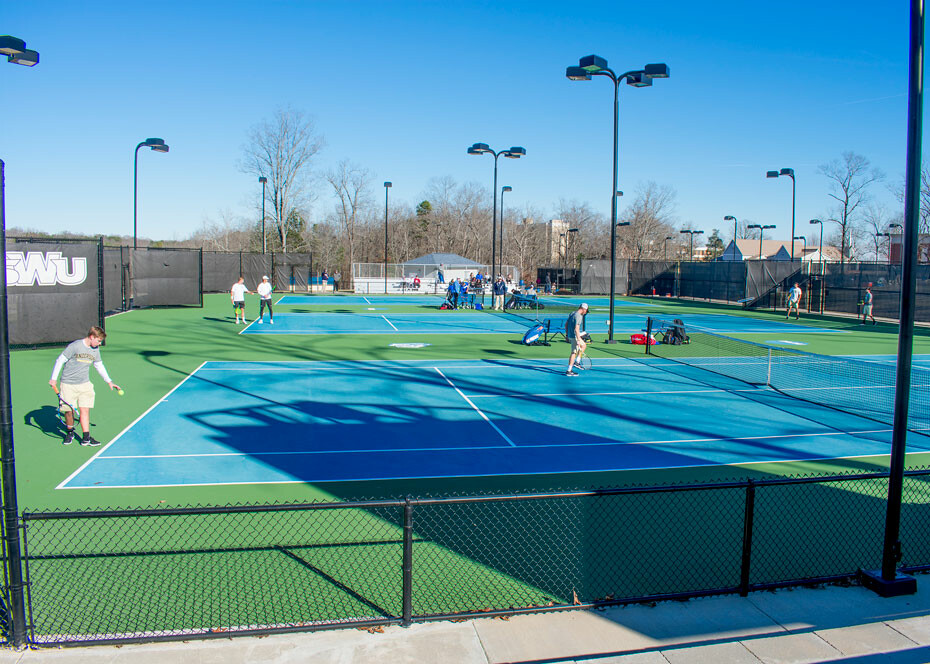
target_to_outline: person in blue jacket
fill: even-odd
[[[451,277],[447,290],[449,295],[449,299],[452,305],[453,309],[457,308],[458,302],[458,298],[459,290],[455,279]]]
[[[507,291],[507,287],[502,275],[498,275],[497,279],[493,285],[493,310],[503,310],[505,296]]]

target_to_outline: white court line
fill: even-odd
[[[651,395],[706,393],[759,392],[762,388],[738,389],[737,390],[717,389],[675,390],[633,391],[614,392],[564,393],[521,393],[468,395],[470,399],[483,398],[521,398],[548,397],[561,397],[565,396],[574,397],[599,396],[628,396]]]
[[[249,328],[256,323],[258,319],[253,318],[253,320],[246,325],[244,325],[240,331],[236,334],[242,334]]]
[[[116,313],[108,314],[104,317],[108,318],[129,313],[134,310],[126,310],[124,311],[118,312]]]
[[[456,390],[463,399],[487,422],[494,428],[509,445],[516,447],[515,443],[493,422],[457,387],[454,384],[438,367],[434,367],[437,372],[441,376],[447,381],[452,388]]]
[[[175,391],[197,372],[207,362],[205,361],[198,366],[194,371],[184,378],[159,400],[140,415],[120,432],[108,443],[64,480],[55,489],[68,488],[65,485],[70,481],[92,462],[98,458],[124,434],[158,405],[163,402]]]
[[[397,328],[388,320],[386,316],[382,315],[381,314],[381,318],[385,320],[395,331],[398,331],[398,328]]]
[[[279,304],[287,295],[283,295],[273,304],[275,305]]]
[[[366,297],[361,298],[368,304],[371,305],[372,303],[373,302],[369,301],[367,297]]]
[[[772,435],[765,436],[715,437],[687,439],[650,440],[636,441],[616,441],[592,443],[569,443],[517,445],[510,443],[517,449],[533,449],[598,447],[632,445],[674,445],[684,443],[703,443],[746,442],[793,438],[814,438],[832,436],[854,436],[887,433],[892,433],[892,428],[842,432],[835,431]],[[506,449],[499,446],[482,445],[478,446],[405,448],[365,448],[345,450],[320,450],[241,452],[225,452],[194,454],[122,455],[107,456],[103,459],[191,458],[230,457],[252,457],[293,455],[298,456],[340,454],[359,454],[409,452],[432,452],[490,450]]]

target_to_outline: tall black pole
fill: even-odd
[[[759,258],[761,262],[763,255],[763,239],[764,231],[760,226],[760,247]]]
[[[263,256],[266,252],[266,226],[265,228],[266,220],[265,204],[266,192],[266,186],[267,178],[264,177],[260,178],[262,186],[262,238]]]
[[[5,530],[5,546],[9,576],[10,609],[12,628],[11,640],[14,648],[20,647],[25,643],[26,627],[17,497],[12,417],[11,373],[10,367],[7,286],[5,215],[5,163],[0,159],[0,473],[2,477],[3,514]]]
[[[794,262],[795,236],[795,188],[796,184],[795,175],[791,173],[792,185],[792,218],[791,235],[792,239],[791,244],[791,261]]]
[[[134,157],[133,196],[133,203],[134,207],[133,216],[133,249],[137,249],[137,180],[138,158],[138,151],[145,143],[144,141],[139,143],[135,149]]]
[[[503,274],[503,236],[504,214],[504,189],[501,190],[500,215],[499,244],[498,250],[499,254],[498,262],[499,274]],[[491,284],[495,283],[492,279]]]
[[[387,269],[388,247],[388,200],[389,190],[392,186],[392,182],[384,182],[385,194],[385,206],[384,229],[384,282],[385,294],[388,294],[388,280]]]
[[[494,159],[493,199],[492,210],[492,245],[491,268],[491,284],[495,283],[496,277],[495,261],[496,251],[497,215],[497,192],[498,170],[498,158],[502,151],[500,152],[492,152]]]
[[[610,77],[615,87],[614,104],[613,153],[613,175],[611,191],[611,212],[610,263],[610,294],[608,333],[607,343],[616,343],[614,336],[615,296],[616,264],[616,249],[618,166],[619,153],[618,149],[619,133],[619,85],[621,80],[611,73]]]
[[[921,176],[922,96],[924,33],[924,0],[910,0],[910,52],[909,75],[907,150],[903,239],[903,258],[894,418],[888,494],[881,574],[883,588],[877,589],[881,595],[916,593],[916,580],[897,574],[896,567],[901,557],[900,526],[912,360],[916,293],[916,275]]]

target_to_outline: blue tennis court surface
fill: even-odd
[[[717,375],[707,384],[707,373],[656,358],[636,360],[614,358],[597,361],[594,369],[576,377],[564,376],[564,361],[522,361],[206,362],[67,479],[58,488],[122,487],[307,482],[581,472],[884,455],[890,450],[890,426],[793,399],[766,388],[754,387]],[[930,436],[911,432],[908,438],[909,451],[930,451]]]
[[[395,314],[337,312],[333,313],[280,313],[276,315],[274,325],[259,324],[255,320],[242,330],[240,334],[415,334],[457,334],[480,333],[505,334],[523,333],[533,322],[517,315],[484,311],[438,312]],[[708,331],[724,333],[764,333],[769,334],[812,333],[836,333],[840,331],[785,322],[728,315],[703,314],[681,316],[686,325],[697,325]],[[646,315],[627,314],[615,315],[615,335],[644,332],[646,325]],[[606,333],[608,316],[595,310],[586,317],[586,329],[593,333]],[[562,325],[567,315],[565,311],[554,312],[547,309],[538,311],[539,319],[551,318],[557,328]],[[532,312],[522,310],[520,314],[532,316]]]

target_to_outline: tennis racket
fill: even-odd
[[[579,354],[576,358],[576,365],[583,370],[590,370],[592,367],[591,359],[586,352],[588,346],[586,345],[584,350],[579,350]],[[585,333],[582,337],[586,344],[590,344],[591,340],[590,336]]]
[[[58,387],[53,385],[53,389],[57,397],[57,403],[56,412],[59,420],[63,427],[67,428],[66,413],[63,408],[67,407],[73,415],[72,426],[79,421],[80,417],[78,409],[68,402],[64,400]]]

